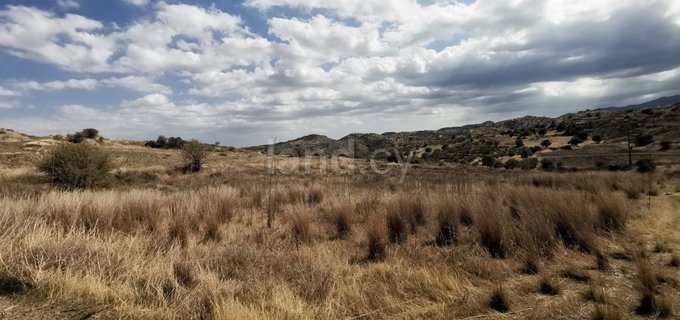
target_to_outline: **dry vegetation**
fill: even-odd
[[[546,173],[494,173],[433,167],[413,168],[405,182],[400,184],[397,176],[312,174],[274,177],[270,199],[262,156],[235,151],[223,156],[212,154],[200,174],[185,175],[125,158],[129,164],[108,190],[65,191],[50,187],[34,168],[1,169],[0,179],[0,306],[11,304],[27,308],[51,305],[55,313],[65,317],[67,306],[80,306],[89,318],[265,319],[453,318],[482,317],[608,319],[677,315],[680,311],[678,208],[677,181],[658,174],[652,180],[658,194],[648,204],[648,176],[632,172]],[[179,158],[178,151],[145,151],[170,163]],[[266,228],[266,212],[271,205],[275,213],[273,228]],[[134,154],[135,149],[113,151],[119,164],[122,154]],[[40,317],[25,311],[26,318]]]

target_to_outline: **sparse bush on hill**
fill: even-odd
[[[660,151],[666,151],[671,149],[672,143],[672,142],[668,140],[664,140],[660,142],[661,147]]]
[[[147,141],[145,144],[146,147],[164,149],[179,149],[183,148],[183,147],[186,142],[180,137],[173,137],[167,138],[161,135],[157,139],[156,141]]]
[[[69,134],[66,137],[66,138],[69,142],[77,144],[82,142],[85,140],[85,136],[81,133],[83,132],[75,132],[77,133]]]
[[[602,136],[600,135],[593,135],[592,140],[596,143],[600,143],[602,140]]]
[[[573,146],[577,146],[579,144],[584,142],[581,138],[577,136],[573,136],[569,141],[568,143]]]
[[[492,155],[491,154],[487,154],[483,156],[482,157],[482,164],[485,166],[492,167],[494,166],[496,162],[496,158]]]
[[[548,148],[552,143],[549,139],[546,139],[540,142],[541,146],[545,147],[543,148]]]
[[[99,135],[99,131],[97,129],[91,128],[86,128],[88,129],[83,129],[81,132],[85,139],[94,139]]]
[[[556,167],[556,165],[554,161],[549,159],[543,158],[540,163],[541,167],[542,170],[549,171],[553,171]]]
[[[538,160],[535,158],[528,158],[523,160],[522,159],[520,166],[522,170],[530,170],[535,169],[538,163]]]
[[[511,170],[516,168],[520,166],[520,162],[518,160],[514,159],[509,159],[509,160],[505,162],[504,167],[506,169]]]
[[[639,147],[645,146],[651,144],[654,140],[653,136],[649,134],[640,134],[635,136],[635,145]]]
[[[64,144],[54,148],[38,166],[39,170],[47,175],[51,182],[69,188],[89,188],[103,186],[109,181],[109,174],[113,167],[109,153],[97,147],[77,144]]]
[[[519,138],[515,140],[515,145],[517,148],[521,148],[524,147],[523,139]]]

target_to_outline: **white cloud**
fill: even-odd
[[[80,3],[76,0],[57,0],[57,5],[62,8],[65,9],[71,9],[78,8],[80,7]]]
[[[118,78],[114,77],[97,80],[98,79],[72,79],[61,81],[53,81],[40,83],[36,81],[31,81],[15,82],[12,86],[17,90],[8,92],[18,95],[24,91],[56,91],[73,89],[76,90],[84,90],[91,91],[100,88],[123,88],[131,91],[140,92],[146,92],[168,94],[172,94],[172,90],[167,86],[156,83],[150,78],[138,76],[127,76]],[[0,96],[3,91],[0,87]]]
[[[611,104],[656,94],[672,93],[678,80],[680,41],[680,6],[673,0],[618,1],[554,0],[475,1],[469,5],[458,1],[373,0],[247,0],[246,5],[266,11],[268,37],[252,33],[242,18],[216,8],[142,0],[124,0],[135,5],[148,5],[153,14],[114,29],[98,21],[76,15],[58,15],[34,8],[13,5],[0,10],[0,49],[15,56],[55,65],[66,70],[85,74],[83,79],[25,83],[4,89],[19,97],[23,90],[96,90],[113,87],[145,93],[138,99],[109,103],[104,111],[63,106],[58,112],[60,119],[76,118],[79,111],[87,114],[90,120],[113,129],[112,120],[129,121],[116,127],[127,133],[174,130],[191,132],[243,134],[239,139],[254,139],[253,130],[283,130],[293,135],[305,134],[309,125],[331,134],[352,131],[388,131],[432,128],[447,121],[474,121],[530,113],[547,114],[570,111],[591,103]],[[275,7],[291,7],[285,15]],[[159,77],[174,88],[153,81]],[[135,130],[132,125],[143,125],[144,129]],[[314,121],[334,124],[321,126]]]
[[[147,5],[150,1],[151,0],[123,0],[124,2],[137,6],[143,6]]]

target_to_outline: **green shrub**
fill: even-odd
[[[666,151],[671,149],[672,143],[671,141],[665,140],[663,142],[662,140],[660,144],[661,146],[660,152],[661,151]]]
[[[487,155],[482,156],[482,164],[485,166],[492,167],[494,166],[496,162],[496,158],[492,155],[491,154],[487,154]]]
[[[656,167],[656,163],[651,159],[639,159],[635,164],[637,168],[637,171],[642,173],[651,172],[655,171]]]
[[[86,128],[88,129],[83,129],[81,132],[84,137],[85,138],[89,139],[93,139],[97,137],[99,135],[99,131],[97,129],[91,128]]]
[[[85,140],[85,137],[82,132],[77,132],[73,134],[68,134],[66,138],[69,142],[77,144],[78,143],[80,143]]]
[[[550,171],[554,170],[556,166],[555,162],[549,159],[542,159],[540,163],[541,167],[541,169],[548,171]]]
[[[66,144],[55,147],[37,167],[41,172],[45,173],[52,183],[68,188],[74,189],[79,188],[90,188],[104,186],[109,180],[109,174],[113,167],[109,154],[98,147],[79,144]]]
[[[636,146],[640,147],[645,146],[651,144],[654,140],[652,135],[646,134],[642,134],[635,136],[635,142]]]
[[[542,144],[540,145],[546,148],[550,146],[553,143],[548,139],[543,140],[540,144]]]

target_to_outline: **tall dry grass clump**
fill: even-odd
[[[343,203],[334,207],[332,213],[333,214],[332,218],[337,234],[337,238],[342,239],[346,239],[350,234],[352,230],[353,218],[354,212],[354,208],[351,204],[347,203]]]
[[[290,226],[290,232],[297,246],[298,245],[309,243],[313,241],[313,233],[311,212],[309,212],[309,208],[303,205],[293,205],[288,208],[287,216]]]
[[[383,261],[387,256],[387,250],[386,252],[387,242],[388,238],[383,223],[378,219],[374,219],[368,223],[366,232],[367,238],[367,248],[368,250],[366,260],[374,262]]]
[[[603,230],[608,231],[614,231],[619,232],[623,230],[630,216],[629,209],[625,199],[624,199],[612,193],[596,196],[597,216],[597,226]]]
[[[661,318],[666,318],[672,316],[672,307],[666,299],[658,295],[657,287],[658,283],[657,276],[649,265],[649,262],[644,259],[640,258],[637,262],[638,266],[638,271],[637,275],[638,281],[639,302],[635,310],[638,315],[647,316],[655,315]]]
[[[438,210],[437,221],[438,223],[437,234],[435,238],[435,244],[438,246],[447,246],[455,244],[458,240],[458,214],[454,206],[448,201],[444,200],[439,203]]]

